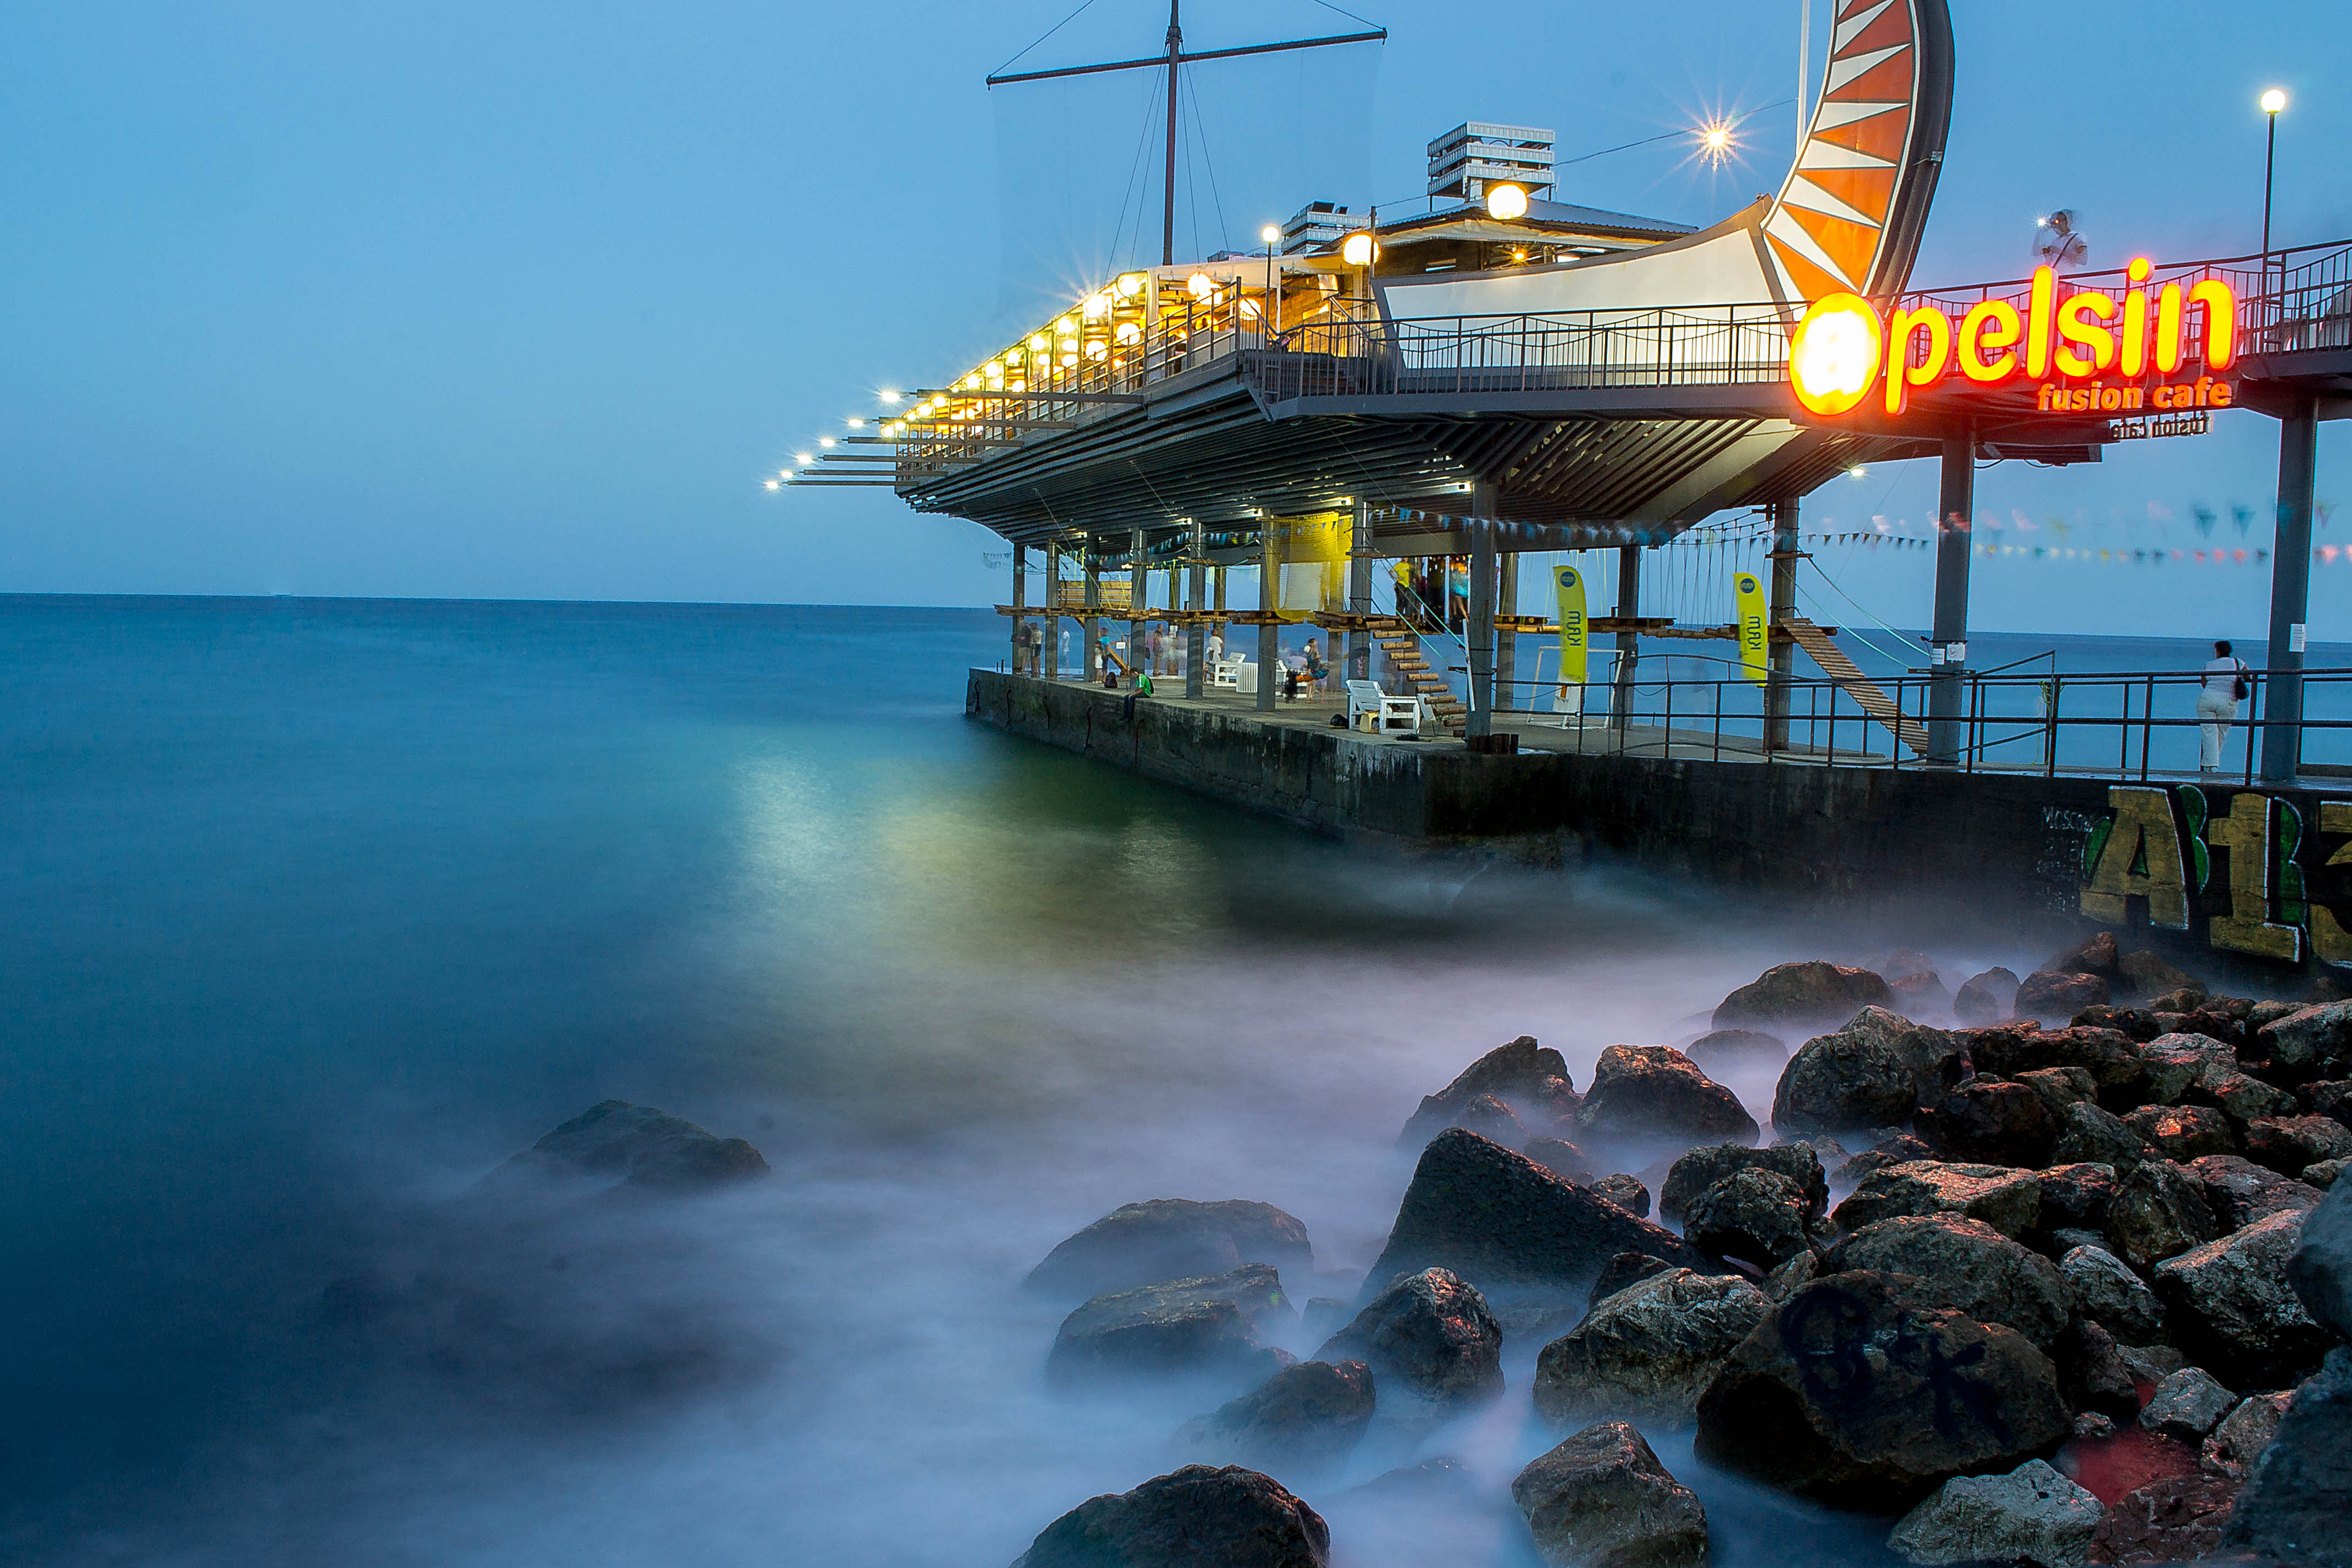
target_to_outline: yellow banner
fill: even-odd
[[[1352,542],[1353,515],[1351,511],[1264,520],[1272,539],[1277,568],[1268,602],[1286,620],[1301,621],[1318,612],[1345,609],[1345,572]]]
[[[1767,681],[1769,670],[1769,618],[1766,596],[1760,579],[1753,573],[1741,572],[1735,574],[1736,617],[1742,664],[1747,679],[1760,685]]]
[[[1588,675],[1588,635],[1585,584],[1580,569],[1565,563],[1555,568],[1556,596],[1559,649],[1559,679],[1562,685],[1584,685]]]

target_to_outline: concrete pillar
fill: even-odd
[[[1270,614],[1259,624],[1257,642],[1258,686],[1255,706],[1258,711],[1272,712],[1276,707],[1279,662],[1279,627]],[[1268,613],[1276,608],[1279,598],[1279,575],[1275,531],[1271,526],[1262,529],[1260,560],[1260,611]]]
[[[1083,648],[1080,665],[1084,679],[1090,685],[1098,684],[1102,672],[1099,652],[1100,564],[1095,537],[1089,532],[1083,537],[1084,615],[1081,620]]]
[[[1938,766],[1958,766],[1967,742],[1964,713],[1969,575],[1971,559],[1975,441],[1972,435],[1946,438],[1942,444],[1934,609],[1930,640],[1929,737],[1928,762]]]
[[[1198,700],[1205,695],[1206,624],[1201,613],[1206,608],[1205,526],[1196,520],[1192,523],[1187,550],[1190,561],[1187,605],[1193,616],[1186,624],[1185,697]]]
[[[1628,721],[1638,658],[1638,637],[1635,631],[1622,629],[1614,636],[1619,657],[1612,699],[1612,726],[1622,730]],[[1619,548],[1616,617],[1630,622],[1640,616],[1640,593],[1642,564],[1642,546],[1628,544]]]
[[[1355,501],[1349,564],[1348,608],[1358,616],[1372,614],[1373,574],[1375,566],[1375,546],[1371,509],[1368,501]],[[1370,631],[1360,626],[1349,631],[1345,672],[1348,679],[1371,679],[1370,658],[1373,640]]]
[[[1058,599],[1061,552],[1058,544],[1049,541],[1045,547],[1045,573],[1042,585],[1043,602],[1045,612],[1042,623],[1039,659],[1039,670],[1043,679],[1053,680],[1059,679],[1059,638],[1061,631]]]
[[[1516,633],[1497,626],[1495,645],[1495,705],[1497,710],[1507,710],[1518,706],[1515,697]],[[1519,555],[1515,552],[1500,553],[1498,561],[1498,581],[1496,616],[1505,617],[1517,616]]]
[[[1492,734],[1495,663],[1494,623],[1496,563],[1493,526],[1490,521],[1495,496],[1493,486],[1481,481],[1473,488],[1471,517],[1466,523],[1470,535],[1467,621],[1465,637],[1469,669],[1469,701],[1465,734],[1471,738]]]
[[[1025,546],[1016,542],[1012,547],[1012,596],[1010,602],[1013,611],[1012,617],[1013,668],[1016,674],[1022,673],[1020,666],[1023,635],[1026,621],[1024,612],[1025,607]]]
[[[1775,630],[1794,615],[1797,562],[1801,559],[1799,502],[1789,497],[1767,506],[1773,531],[1769,621]],[[1776,638],[1768,642],[1768,683],[1765,697],[1765,749],[1786,749],[1790,736],[1790,682],[1793,673],[1793,644]]]
[[[2311,394],[2303,394],[2282,421],[2276,534],[2272,556],[2273,584],[2266,664],[2270,672],[2255,710],[2266,721],[2261,739],[2260,777],[2267,784],[2292,784],[2298,769],[2303,710],[2303,683],[2316,454],[2316,401]]]
[[[1142,655],[1149,630],[1149,586],[1145,531],[1138,527],[1130,534],[1130,611],[1129,646],[1129,670],[1150,670],[1150,664]]]

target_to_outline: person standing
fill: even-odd
[[[2238,704],[2252,692],[2251,670],[2244,661],[2234,657],[2231,641],[2219,639],[2213,644],[2216,657],[2203,667],[2203,677],[2196,705],[2200,725],[2200,773],[2217,773],[2227,733],[2238,716]]]

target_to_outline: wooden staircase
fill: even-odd
[[[1924,724],[1902,715],[1896,703],[1862,672],[1832,641],[1829,633],[1806,618],[1792,616],[1780,623],[1834,685],[1852,698],[1868,718],[1889,730],[1900,742],[1924,757],[1929,741]]]
[[[1369,625],[1380,646],[1423,701],[1424,707],[1451,735],[1460,738],[1466,729],[1466,710],[1443,675],[1428,666],[1420,637],[1402,619],[1389,616],[1372,617]]]

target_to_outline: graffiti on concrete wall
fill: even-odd
[[[2290,797],[2251,790],[2220,791],[2195,785],[2117,784],[2107,787],[2109,813],[2082,837],[2079,913],[2116,926],[2137,923],[2196,935],[2214,948],[2290,963],[2311,959],[2352,968],[2352,801],[2316,801],[2316,824],[2306,823],[2305,807]]]

